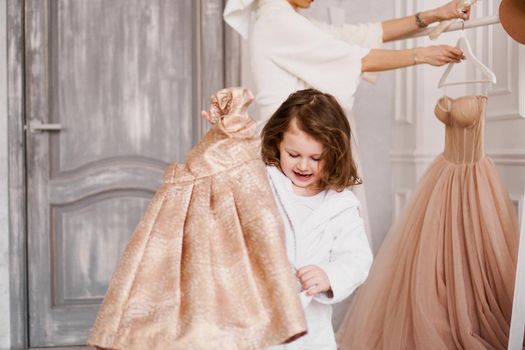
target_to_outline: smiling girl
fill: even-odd
[[[302,300],[308,327],[308,334],[289,344],[277,346],[271,349],[297,349],[336,350],[336,345],[331,321],[333,304],[341,301],[347,297],[366,279],[372,260],[372,255],[359,211],[359,202],[349,188],[360,183],[351,150],[351,135],[349,123],[342,109],[333,96],[311,89],[294,92],[278,109],[269,120],[262,132],[262,158],[267,165],[268,175],[285,225],[287,253],[298,282],[298,291]]]

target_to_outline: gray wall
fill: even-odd
[[[9,258],[8,203],[7,162],[7,59],[6,49],[7,45],[6,28],[6,17],[7,7],[6,0],[0,0],[0,348],[8,348],[10,345],[10,328],[9,289]]]

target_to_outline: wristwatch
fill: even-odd
[[[419,28],[424,28],[428,26],[428,24],[426,24],[422,21],[420,17],[421,13],[422,12],[419,12],[415,14],[415,18],[416,24]]]

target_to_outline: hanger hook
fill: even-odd
[[[462,27],[462,31],[464,31],[465,27],[465,21],[463,20],[461,20]]]

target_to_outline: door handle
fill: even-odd
[[[39,120],[38,119],[34,119],[30,121],[29,126],[29,131],[33,133],[47,131],[60,131],[62,128],[61,124],[54,123],[43,123]]]

